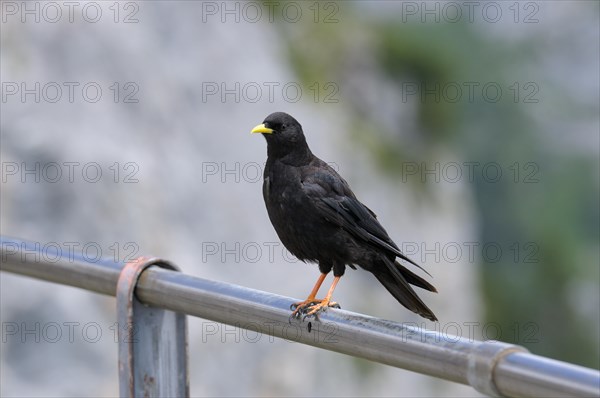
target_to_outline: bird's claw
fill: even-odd
[[[290,310],[294,311],[293,312],[293,316],[299,313],[304,312],[309,308],[321,302],[321,300],[312,300],[308,301],[309,300],[301,302],[294,303],[290,305]]]
[[[324,311],[328,308],[334,308],[339,309],[342,307],[336,302],[331,302],[327,300],[312,300],[314,301],[309,301],[291,304],[290,308],[293,312],[290,316],[290,324],[292,319],[298,319],[302,318],[303,323],[307,318],[314,317],[318,319],[318,314]]]

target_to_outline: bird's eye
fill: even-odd
[[[285,130],[286,129],[286,125],[284,123],[281,127],[281,130]]]

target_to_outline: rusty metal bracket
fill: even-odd
[[[187,323],[185,314],[148,306],[140,302],[134,293],[140,276],[148,267],[155,266],[179,272],[177,267],[159,258],[140,257],[126,264],[119,276],[116,296],[117,300],[119,351],[119,389],[121,397],[189,397],[188,361],[187,354]]]

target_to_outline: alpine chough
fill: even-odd
[[[267,142],[267,160],[264,172],[263,195],[270,221],[283,244],[298,260],[318,263],[321,274],[307,299],[292,306],[292,316],[311,316],[329,307],[338,305],[330,300],[335,288],[348,266],[354,269],[358,266],[372,273],[385,288],[406,308],[432,321],[438,320],[434,314],[422,301],[410,285],[416,286],[435,293],[435,287],[399,263],[396,257],[423,269],[402,253],[378,221],[375,214],[358,200],[345,180],[325,162],[313,155],[307,144],[302,128],[298,121],[286,113],[276,112],[266,117],[263,123],[255,127],[251,132],[263,134]],[[315,298],[328,273],[333,270],[333,283],[324,299]]]

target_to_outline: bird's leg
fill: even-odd
[[[336,276],[325,298],[321,300],[315,300],[315,304],[310,306],[310,309],[306,315],[309,317],[316,314],[321,311],[326,309],[329,307],[341,308],[336,302],[331,302],[331,298],[336,287],[341,277],[342,276]]]
[[[321,300],[316,299],[316,295],[327,275],[328,274],[322,273],[317,281],[307,299],[301,302],[298,302],[291,305],[291,309],[293,310],[291,317],[297,316],[297,314],[313,304]]]

